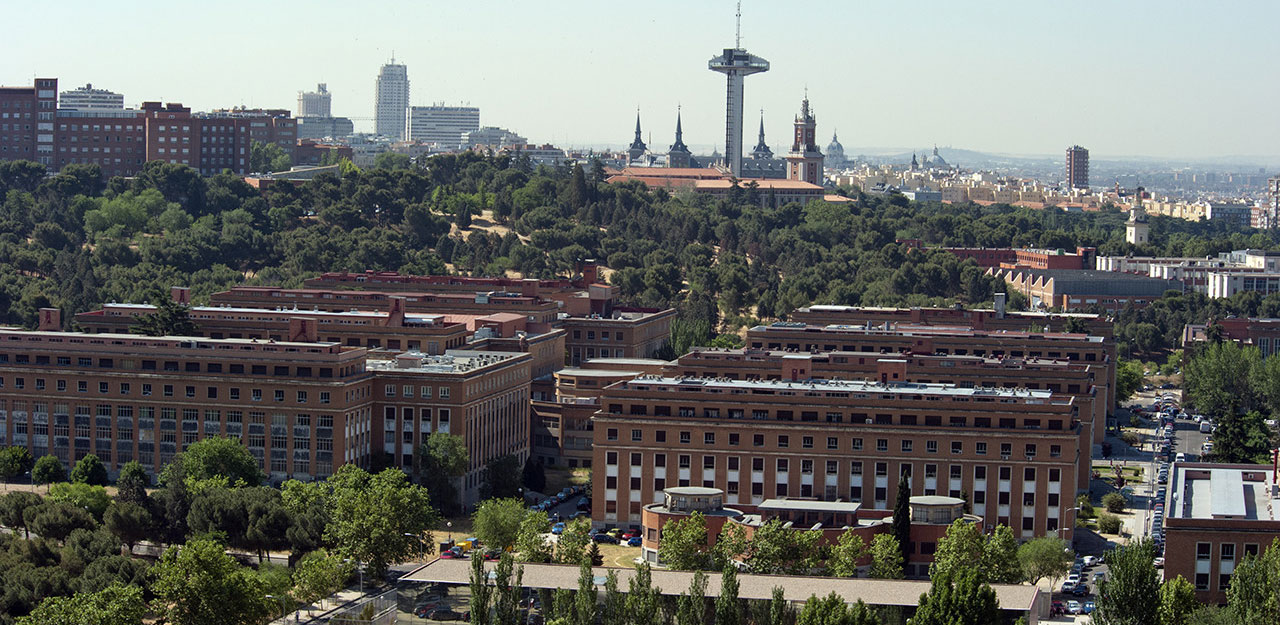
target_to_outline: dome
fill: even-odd
[[[944,169],[951,167],[939,154],[937,147],[935,146],[932,153],[932,157],[926,161],[929,167]]]
[[[838,137],[836,133],[833,133],[832,141],[826,146],[826,155],[830,160],[839,162],[844,160],[845,156],[842,144],[838,141]]]

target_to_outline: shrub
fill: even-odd
[[[1121,439],[1128,445],[1132,447],[1138,446],[1139,442],[1139,436],[1135,433],[1131,431],[1126,431],[1121,434]]]
[[[1104,512],[1099,516],[1098,523],[1100,532],[1107,534],[1119,534],[1121,526],[1121,521],[1119,517],[1110,513]]]
[[[1077,504],[1080,509],[1078,517],[1086,519],[1093,518],[1096,516],[1095,510],[1088,496],[1089,495],[1080,495],[1077,499]]]
[[[1102,499],[1102,503],[1110,513],[1120,513],[1124,511],[1127,505],[1127,500],[1123,495],[1117,492],[1106,494]]]

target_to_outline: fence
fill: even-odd
[[[332,617],[328,621],[330,625],[394,625],[397,621],[397,596],[396,591],[392,590],[377,596],[366,599],[353,606],[342,611]]]

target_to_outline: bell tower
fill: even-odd
[[[786,155],[788,179],[806,182],[817,185],[823,185],[823,172],[824,158],[816,143],[816,120],[810,107],[807,94],[802,102],[800,114],[795,117],[793,142],[790,152]]]

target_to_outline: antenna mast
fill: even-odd
[[[741,0],[738,0],[737,4],[736,17],[735,44],[736,50],[741,48],[740,42],[741,34]]]

